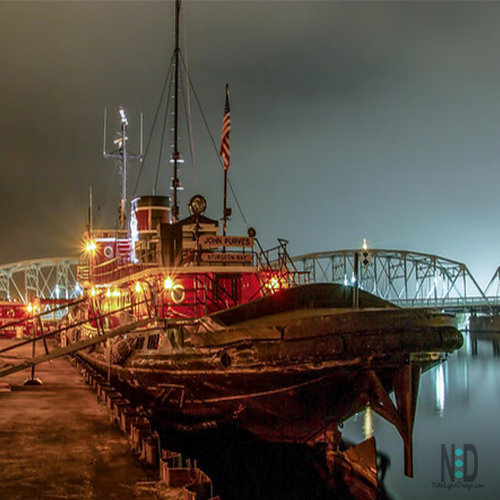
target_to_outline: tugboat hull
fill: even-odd
[[[393,388],[395,374],[402,366],[409,363],[424,369],[439,360],[443,354],[457,349],[462,343],[462,336],[454,326],[452,317],[425,310],[412,311],[386,307],[382,309],[306,308],[296,297],[308,297],[310,304],[326,305],[317,299],[328,290],[337,292],[337,286],[320,287],[310,286],[307,295],[303,286],[285,293],[299,309],[289,310],[284,305],[276,312],[277,304],[282,304],[283,296],[276,294],[251,305],[255,317],[249,320],[244,306],[209,316],[190,326],[165,320],[130,334],[120,341],[129,345],[129,354],[123,359],[111,364],[105,352],[79,353],[82,358],[103,374],[111,374],[112,381],[136,404],[148,408],[161,424],[185,432],[226,424],[234,424],[267,440],[305,442],[326,426],[342,421],[368,404],[370,385],[366,373],[374,372],[388,392]],[[259,314],[264,309],[271,314]]]

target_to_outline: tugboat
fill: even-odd
[[[315,444],[329,436],[331,457],[337,453],[340,436],[338,427],[346,418],[369,406],[394,424],[403,438],[408,475],[412,475],[412,431],[420,373],[463,344],[453,316],[426,310],[401,309],[365,291],[339,284],[317,284],[295,269],[282,239],[272,251],[263,251],[251,227],[246,235],[227,235],[227,221],[230,214],[225,197],[221,233],[218,220],[208,217],[205,197],[196,193],[189,202],[190,216],[180,219],[177,193],[179,153],[177,135],[180,1],[176,1],[176,41],[174,55],[174,127],[172,197],[147,194],[131,200],[130,224],[125,228],[126,193],[122,192],[119,230],[96,230],[90,221],[85,237],[87,251],[82,258],[78,274],[86,300],[72,307],[63,322],[70,327],[62,342],[73,342],[101,335],[106,340],[76,354],[105,376],[136,405],[145,408],[161,431],[188,435],[230,426],[272,442]],[[227,187],[230,121],[229,94],[227,90],[221,145],[225,183]],[[126,180],[127,142],[127,117],[122,109],[122,131],[117,154],[122,164],[123,186]],[[396,404],[388,395],[395,391]]]

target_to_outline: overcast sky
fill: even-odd
[[[230,83],[232,120],[230,179],[244,213],[245,224],[232,197],[233,216],[228,232],[242,234],[252,225],[264,246],[273,246],[276,236],[289,239],[292,254],[360,247],[364,237],[373,248],[402,249],[431,253],[466,263],[484,287],[500,262],[500,29],[500,2],[340,2],[188,1],[184,3],[183,51],[199,101],[218,147],[226,82]],[[145,133],[149,134],[168,69],[173,46],[173,4],[169,2],[25,2],[0,2],[0,201],[2,238],[0,263],[77,253],[86,221],[89,186],[93,186],[95,224],[113,225],[116,220],[120,189],[118,167],[102,158],[103,112],[108,107],[109,150],[118,124],[118,106],[123,105],[128,112],[130,148],[138,150],[139,112],[145,112]],[[181,132],[181,150],[186,162],[182,170],[181,214],[185,215],[188,198],[199,189],[208,199],[207,215],[219,218],[222,207],[222,169],[191,94],[196,170],[192,167],[187,132]],[[153,140],[135,193],[139,164],[130,166],[129,195],[152,193],[158,160]],[[161,159],[156,194],[169,194],[168,158]]]

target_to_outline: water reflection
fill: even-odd
[[[483,354],[487,352],[489,345],[491,345],[493,357],[500,357],[500,333],[488,332],[470,332],[469,338],[470,349],[473,356],[478,356],[480,346]]]
[[[445,389],[445,364],[439,364],[434,371],[435,383],[436,407],[437,412],[440,417],[444,417],[446,396]]]
[[[373,418],[372,411],[370,406],[368,406],[365,411],[364,414],[364,433],[365,439],[368,439],[372,437],[374,433],[373,424]]]
[[[402,446],[399,437],[391,425],[375,414],[360,413],[345,423],[343,436],[356,442],[365,439],[367,419],[376,439],[378,451],[390,457],[391,465],[387,472],[385,487],[392,497],[408,500],[456,498],[488,500],[495,497],[495,493],[500,485],[496,466],[500,461],[496,447],[491,445],[497,441],[500,404],[500,333],[464,332],[464,345],[459,351],[452,354],[446,362],[439,364],[422,375],[417,406],[414,434],[414,456],[415,474],[413,479],[404,477]],[[452,483],[458,486],[451,491],[437,486],[441,483],[441,444],[449,449],[453,443],[457,448],[465,444],[471,444],[476,448],[478,457],[478,473],[473,484],[478,487],[470,490],[463,487],[461,479]],[[449,477],[445,475],[445,482],[452,484]]]
[[[352,415],[351,407],[360,413],[347,421],[342,432],[344,443],[339,443],[336,419],[332,421],[334,429],[326,430],[319,440],[309,440],[301,444],[274,444],[261,441],[241,429],[230,427],[217,429],[189,438],[183,445],[184,450],[197,458],[202,469],[213,479],[216,490],[223,500],[270,499],[274,500],[296,498],[302,500],[344,498],[348,499],[407,498],[405,492],[392,491],[394,474],[400,475],[404,481],[419,481],[417,469],[414,480],[404,477],[404,466],[408,475],[412,474],[414,464],[412,457],[418,456],[421,430],[413,432],[415,452],[412,456],[411,430],[414,424],[413,413],[419,382],[423,369],[424,405],[431,403],[430,414],[434,420],[446,420],[445,403],[449,403],[447,363],[439,363],[440,356],[433,353],[419,353],[413,357],[402,356],[388,360],[378,360],[375,371],[373,364],[362,365],[343,374],[342,382],[351,381],[350,387],[336,379],[329,394],[339,393],[331,415],[341,412]],[[346,450],[345,443],[362,443],[356,450]],[[375,451],[372,435],[380,445]],[[388,431],[391,439],[380,441]],[[436,368],[424,371],[437,363]],[[422,415],[416,417],[417,425]],[[389,394],[393,388],[396,394]],[[436,470],[439,475],[439,463]]]
[[[429,473],[438,482],[440,472],[439,451],[448,431],[453,428],[448,417],[455,412],[454,398],[461,393],[453,388],[455,377],[463,381],[463,365],[450,364],[453,359],[464,359],[463,355],[452,357],[445,363],[441,363],[442,356],[428,336],[410,335],[399,340],[398,349],[391,354],[359,360],[353,365],[335,367],[330,376],[321,378],[317,385],[299,387],[290,392],[290,398],[280,400],[282,419],[268,420],[280,433],[280,426],[309,430],[308,437],[299,444],[277,444],[259,440],[247,430],[230,422],[223,426],[208,427],[198,434],[188,433],[177,442],[166,426],[161,433],[162,440],[168,449],[178,449],[197,459],[200,466],[213,480],[216,492],[223,500],[286,499],[296,498],[302,500],[344,498],[360,500],[380,498],[393,499],[409,499],[429,467]],[[449,334],[450,344],[462,345],[462,336],[454,329]],[[345,450],[346,443],[363,443],[354,450]],[[412,498],[432,497],[428,491],[422,492]],[[342,431],[343,443],[336,427],[345,421]],[[451,442],[462,443],[463,435],[459,434]],[[376,438],[379,447],[376,451],[372,436]],[[260,399],[252,404],[263,405]],[[404,352],[404,343],[410,344]],[[414,409],[418,405],[416,420]],[[296,437],[305,433],[295,432]],[[443,430],[443,421],[448,428]]]

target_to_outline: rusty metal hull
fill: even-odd
[[[410,364],[423,369],[436,362],[445,354],[459,348],[463,342],[461,334],[453,325],[453,318],[423,310],[415,311],[387,307],[356,310],[347,308],[313,307],[271,312],[248,319],[246,311],[240,307],[238,312],[231,311],[205,318],[190,326],[172,321],[158,322],[121,340],[133,347],[126,358],[117,363],[110,363],[104,351],[83,352],[78,355],[104,374],[109,374],[113,382],[135,402],[149,409],[156,419],[164,425],[187,432],[229,423],[245,429],[265,439],[279,441],[305,442],[324,428],[340,422],[369,404],[374,376],[389,393],[402,366]],[[147,349],[151,337],[155,338],[155,349]],[[143,348],[137,349],[141,337]]]

